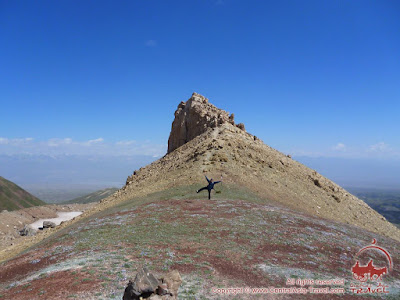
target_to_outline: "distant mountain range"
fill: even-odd
[[[99,202],[100,200],[109,196],[116,192],[119,189],[115,188],[106,188],[108,189],[104,189],[96,191],[87,195],[63,202],[64,203],[73,204],[77,203],[81,204],[85,204],[93,202]]]
[[[39,186],[52,187],[56,185],[62,187],[74,185],[76,186],[80,185],[84,189],[88,186],[98,186],[87,193],[100,189],[112,186],[120,187],[125,183],[126,175],[131,173],[135,170],[148,164],[155,160],[153,156],[137,155],[109,156],[71,155],[59,155],[55,156],[45,155],[25,155],[21,154],[9,155],[0,154],[0,169],[1,175],[29,190],[28,185],[31,187]],[[61,200],[62,199],[49,199],[50,202]],[[74,196],[63,200],[71,199],[78,196]]]
[[[34,196],[29,193],[17,185],[10,181],[0,176],[0,210],[6,210],[10,211],[19,209],[27,207],[42,205],[46,204],[46,203]]]

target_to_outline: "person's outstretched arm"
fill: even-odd
[[[205,174],[205,177],[208,182],[209,184],[210,182],[210,181]]]
[[[214,184],[216,184],[221,182],[223,181],[218,181],[214,182]]]

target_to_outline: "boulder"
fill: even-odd
[[[151,274],[144,266],[137,274],[133,282],[129,281],[128,285],[125,290],[123,300],[139,300],[141,296],[143,298],[147,298],[151,296],[156,290],[159,284],[159,282],[152,273]]]
[[[19,234],[22,236],[32,236],[36,235],[36,230],[35,230],[31,227],[29,225],[25,225],[23,229],[19,231]]]
[[[154,293],[158,286],[159,282],[153,274],[149,272],[147,268],[143,267],[137,274],[133,283],[133,286],[135,290],[143,294],[146,293]]]
[[[123,300],[133,300],[140,299],[139,296],[142,295],[138,292],[134,290],[133,286],[133,282],[131,281],[129,281],[127,287],[125,289],[123,297]]]
[[[55,228],[56,226],[57,225],[53,222],[49,221],[43,221],[43,228]]]
[[[177,300],[178,290],[180,285],[182,281],[181,277],[178,271],[176,270],[170,272],[163,278],[159,280],[145,268],[142,268],[137,274],[134,281],[129,281],[128,285],[124,291],[123,300],[140,300],[141,298],[145,299],[158,300]]]

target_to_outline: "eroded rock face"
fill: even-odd
[[[172,124],[172,127],[168,142],[168,153],[169,153],[203,133],[209,128],[214,128],[222,124],[227,122],[234,125],[234,118],[233,114],[229,116],[229,113],[216,107],[208,102],[208,99],[203,96],[196,93],[193,93],[190,99],[186,102],[181,102],[175,112],[175,118]]]

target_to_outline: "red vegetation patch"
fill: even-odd
[[[79,299],[85,299],[84,295],[92,295],[93,292],[89,293],[86,292],[96,290],[100,284],[100,280],[93,278],[89,278],[87,274],[80,271],[70,272],[72,271],[61,271],[50,274],[48,277],[31,281],[24,285],[17,286],[6,290],[3,296],[7,299],[19,300],[34,299],[67,299],[68,296],[77,295]]]
[[[273,282],[261,271],[255,270],[250,262],[237,259],[230,260],[229,257],[223,258],[215,256],[210,256],[207,260],[213,268],[217,271],[218,275],[240,281],[247,286],[257,287],[262,286],[268,286]],[[278,282],[274,279],[273,284],[284,284],[284,282]]]
[[[174,264],[169,268],[172,270],[177,270],[181,273],[182,273],[186,274],[194,272],[198,269],[192,264]]]
[[[302,228],[310,227],[314,229],[315,230],[320,231],[331,232],[334,230],[324,225],[316,223],[317,222],[311,222],[304,220],[297,220],[296,225],[297,227]],[[317,219],[311,219],[311,217],[307,217],[309,216],[306,217],[314,221],[317,221]]]
[[[44,253],[43,249],[42,251],[38,250],[37,252],[31,251],[29,252],[10,261],[9,261],[0,268],[0,282],[7,282],[13,280],[17,280],[26,277],[26,275],[32,273],[41,269],[47,266],[58,262],[59,260],[53,256],[54,257],[47,257],[43,258]]]
[[[73,241],[68,241],[63,244],[55,243],[48,248],[42,247],[42,249],[38,249],[32,250],[27,253],[17,257],[2,264],[0,268],[0,282],[3,283],[7,282],[12,281],[20,280],[28,275],[44,268],[48,266],[53,265],[62,261],[66,259],[65,254],[60,253],[51,255],[46,255],[45,250],[46,248],[48,252],[57,248],[57,246],[64,246],[73,245]]]

